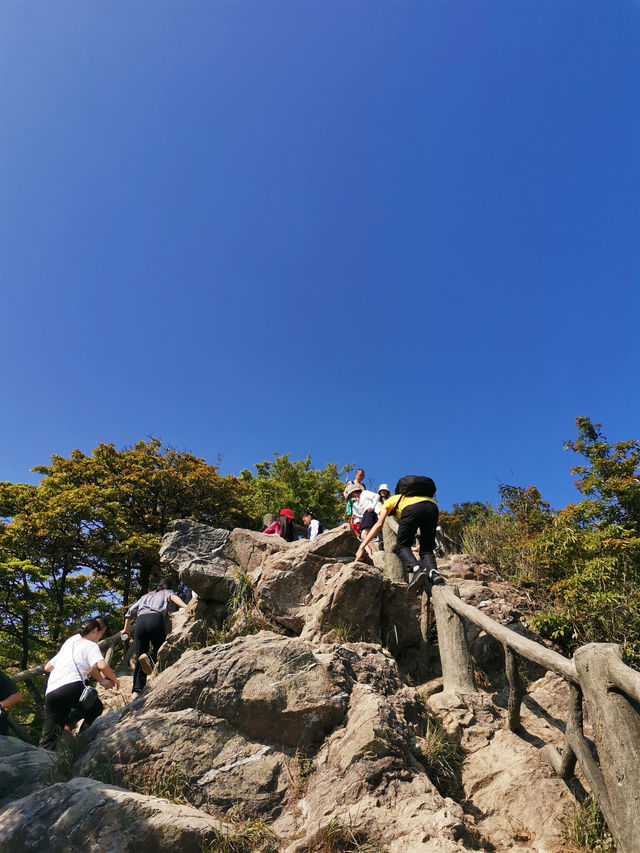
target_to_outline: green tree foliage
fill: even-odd
[[[577,420],[578,438],[565,444],[567,448],[581,455],[585,461],[570,470],[578,476],[575,485],[586,499],[558,512],[553,523],[533,544],[533,551],[542,575],[549,584],[546,594],[547,606],[535,619],[536,628],[571,647],[584,643],[605,641],[620,643],[631,658],[640,660],[640,483],[637,472],[640,461],[640,443],[636,440],[609,444],[602,433],[600,424],[594,424],[584,416]]]
[[[244,506],[257,525],[266,513],[277,514],[284,507],[289,507],[299,521],[303,511],[309,509],[327,526],[335,525],[344,515],[344,503],[342,496],[344,485],[340,477],[354,466],[350,465],[339,468],[336,463],[330,463],[323,469],[312,469],[310,455],[302,460],[291,460],[289,454],[274,454],[274,460],[255,464],[256,475],[246,468],[241,471],[241,480],[247,489]]]
[[[454,542],[459,550],[462,546],[462,542],[465,529],[473,522],[491,515],[493,511],[490,504],[477,501],[469,502],[468,501],[459,504],[454,502],[452,511],[440,510],[439,515],[439,523],[448,537]]]
[[[93,613],[115,611],[147,590],[162,574],[158,553],[161,538],[169,521],[180,516],[223,528],[246,524],[247,518],[242,506],[246,488],[236,477],[222,477],[215,467],[186,452],[163,446],[155,437],[124,450],[116,450],[113,444],[100,444],[89,456],[75,449],[68,458],[53,456],[50,465],[33,468],[44,476],[38,486],[0,483],[0,506],[5,515],[0,527],[0,599],[4,611],[0,632],[1,666],[20,669],[46,658],[68,631],[69,626]]]
[[[488,509],[482,513],[477,513],[464,528],[462,548],[480,559],[497,567],[507,574],[522,581],[529,581],[536,576],[536,569],[532,554],[532,544],[536,537],[552,523],[553,515],[548,503],[544,501],[538,489],[533,486],[524,487],[501,484],[499,488],[501,502],[497,510]]]
[[[495,566],[533,589],[540,609],[531,622],[535,629],[565,646],[569,652],[579,645],[590,642],[614,642],[621,645],[631,660],[640,661],[640,479],[637,474],[640,463],[640,442],[633,440],[610,444],[602,433],[600,424],[593,424],[589,418],[579,417],[576,422],[578,433],[577,440],[566,442],[565,447],[582,457],[582,461],[571,469],[576,478],[575,486],[585,499],[554,513],[535,487],[500,486],[500,508],[469,520],[464,526],[463,539],[464,550]]]

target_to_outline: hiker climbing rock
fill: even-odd
[[[95,691],[90,698],[83,699],[85,680],[91,674],[98,679],[103,687],[119,689],[119,683],[114,672],[104,659],[98,645],[106,630],[106,622],[100,616],[83,623],[78,633],[65,641],[57,654],[46,663],[43,671],[50,673],[45,694],[45,714],[42,747],[52,750],[63,727],[82,718],[81,732],[102,714],[103,706]]]
[[[438,508],[434,498],[436,490],[435,484],[431,478],[415,475],[407,475],[399,480],[394,494],[384,502],[378,520],[363,540],[356,554],[356,560],[362,559],[367,545],[380,532],[386,518],[394,514],[398,519],[397,541],[394,550],[405,566],[412,574],[408,587],[420,593],[427,584],[434,585],[445,583],[443,576],[438,573],[434,554],[436,529],[438,520]],[[412,545],[419,530],[420,534],[420,561],[417,560],[412,550]]]
[[[155,590],[144,595],[130,607],[125,616],[125,623],[121,635],[123,640],[131,636],[131,619],[136,615],[135,634],[135,644],[137,659],[133,680],[132,699],[137,698],[144,689],[148,675],[152,672],[156,659],[158,650],[166,639],[165,612],[170,601],[183,609],[188,605],[171,589],[171,580],[165,579],[158,584]]]
[[[22,700],[22,695],[10,677],[0,670],[0,735],[8,736],[9,732],[8,727],[7,710]]]
[[[307,528],[307,533],[306,538],[309,540],[314,540],[319,534],[323,532],[323,526],[319,520],[315,516],[311,510],[306,510],[302,516],[302,520]]]

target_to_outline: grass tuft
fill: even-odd
[[[574,813],[570,818],[562,821],[564,827],[565,853],[615,853],[615,845],[612,837],[607,827],[603,816],[595,800],[591,797],[587,797],[582,803],[578,804]]]
[[[351,824],[347,825],[334,818],[318,835],[314,846],[310,849],[311,853],[386,853],[386,849],[380,846],[370,839],[370,835],[364,828],[355,826]]]
[[[217,832],[217,837],[201,846],[201,853],[277,853],[278,849],[276,845],[277,839],[275,835],[268,825],[262,821],[249,819],[238,825],[232,833],[226,835],[221,831]]]

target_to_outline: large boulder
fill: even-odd
[[[107,763],[119,784],[137,784],[168,771],[180,777],[190,803],[221,815],[235,809],[241,817],[274,818],[281,810],[290,780],[296,774],[294,756],[297,748],[310,748],[343,722],[355,671],[336,655],[323,656],[301,641],[264,632],[223,645],[188,652],[175,664],[157,677],[147,695],[121,710],[101,717],[83,736],[85,747],[75,768],[81,774],[98,775]]]
[[[352,562],[360,543],[355,533],[349,525],[343,524],[319,534],[314,540],[302,540],[292,543],[294,550],[311,553],[326,559],[335,559],[347,562]]]
[[[4,853],[128,853],[137,853],[141,850],[152,850],[161,853],[200,853],[207,844],[218,841],[222,835],[220,823],[201,811],[186,805],[179,805],[157,797],[143,795],[85,778],[75,778],[68,782],[55,785],[12,803],[0,813],[0,850]]]
[[[225,604],[213,602],[199,597],[192,599],[186,610],[179,610],[171,615],[172,629],[158,652],[158,663],[161,668],[165,669],[179,659],[182,654],[189,649],[206,645],[210,629],[220,627],[228,612]]]
[[[262,630],[257,634],[236,639],[232,642],[188,653],[166,673],[158,678],[146,704],[146,710],[176,711],[191,708],[227,720],[233,727],[254,738],[294,747],[301,743],[315,743],[342,720],[346,711],[350,680],[343,666],[336,662],[326,665],[312,647],[296,638],[284,637]]]
[[[308,606],[311,601],[311,590],[322,567],[325,563],[325,559],[306,550],[292,549],[285,552],[273,554],[264,562],[256,588],[256,603],[260,610],[270,619],[298,634],[302,631],[306,620],[309,616]]]
[[[231,550],[228,546],[229,532],[185,519],[171,521],[163,538],[160,553],[161,561],[170,565],[184,583],[206,600],[224,603],[228,601],[234,588],[234,577],[238,567],[229,555]]]
[[[13,737],[0,737],[0,800],[20,798],[47,784],[54,774],[57,761],[55,753],[33,746]]]
[[[343,564],[335,563],[322,567],[311,590],[311,600],[306,611],[306,620],[300,638],[314,642],[359,641],[381,643],[381,604],[384,583],[379,569],[360,563]]]
[[[266,534],[241,528],[236,528],[230,533],[229,540],[234,558],[243,569],[247,572],[254,582],[258,580],[263,564],[271,555],[289,550],[293,545],[277,535]]]
[[[282,848],[287,853],[297,853],[325,848],[318,845],[340,827],[347,828],[354,835],[378,848],[399,853],[406,851],[429,853],[460,853],[469,849],[462,840],[470,837],[462,807],[439,794],[417,756],[417,726],[411,723],[406,714],[407,709],[414,706],[413,694],[396,683],[397,694],[385,695],[363,684],[354,685],[345,725],[334,731],[315,756],[306,788],[295,809],[289,809],[278,818],[273,828],[285,842]],[[381,654],[371,651],[371,656],[381,658]],[[354,644],[351,649],[362,649]]]
[[[269,535],[239,528],[234,529],[230,534],[229,542],[233,550],[232,556],[249,575],[255,583],[261,579],[263,569],[273,563],[274,555],[290,554],[293,561],[312,555],[319,558],[324,562],[331,560],[353,561],[359,544],[356,535],[348,525],[341,525],[324,532],[311,541],[304,539],[288,542],[276,535]]]

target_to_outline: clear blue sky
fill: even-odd
[[[640,437],[638,375],[640,139],[640,3],[635,0],[464,0],[148,0],[21,2],[0,3],[0,353],[2,368],[0,479],[38,481],[28,468],[78,447],[88,452],[101,440],[125,447],[150,433],[214,462],[222,454],[222,473],[235,473],[280,451],[315,462],[356,462],[377,483],[410,472],[433,475],[442,507],[473,498],[497,502],[497,483],[535,484],[556,508],[575,498],[568,467],[576,460],[561,449],[580,413],[601,422],[611,441]]]

